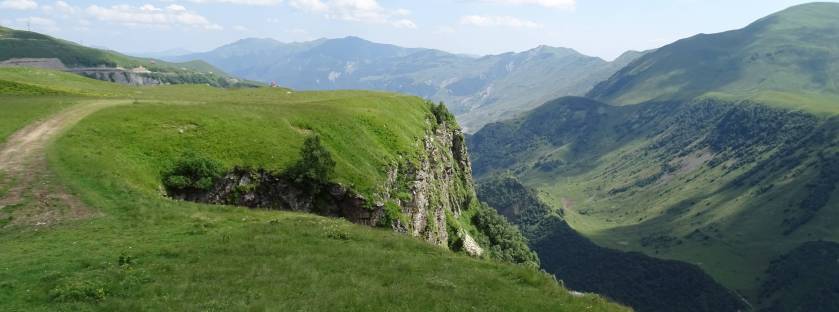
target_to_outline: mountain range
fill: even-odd
[[[630,51],[611,62],[581,54],[571,49],[542,46],[524,52],[476,57],[449,53],[437,50],[420,48],[407,48],[371,42],[357,37],[347,37],[338,39],[326,39],[297,43],[285,43],[270,39],[243,39],[208,52],[165,58],[174,61],[202,60],[240,77],[265,82],[274,82],[282,86],[303,90],[361,89],[400,92],[446,103],[467,132],[477,131],[485,124],[514,117],[551,99],[564,96],[585,94],[597,83],[607,78],[644,53]]]

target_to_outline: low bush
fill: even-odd
[[[102,283],[86,280],[73,280],[64,283],[51,290],[49,294],[50,299],[57,302],[90,301],[101,301],[105,299],[107,295],[107,291]]]
[[[168,191],[189,191],[191,190],[206,191],[211,189],[217,181],[224,173],[224,169],[221,163],[211,158],[192,152],[187,152],[178,160],[172,168],[163,173],[163,182]]]

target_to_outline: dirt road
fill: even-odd
[[[130,103],[129,101],[102,100],[79,103],[46,119],[32,124],[14,133],[0,149],[0,173],[4,179],[0,183],[0,224],[19,224],[50,225],[64,219],[75,219],[88,216],[92,213],[76,198],[55,182],[55,178],[47,168],[46,147],[64,131],[68,129],[87,116],[103,108]]]

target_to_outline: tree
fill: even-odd
[[[482,203],[473,218],[475,226],[486,238],[489,244],[490,256],[495,259],[507,262],[538,268],[540,261],[536,254],[528,246],[528,241],[522,234],[517,227],[509,223],[505,217],[499,214],[492,208]]]
[[[316,134],[306,138],[300,153],[301,159],[289,171],[291,178],[297,183],[311,187],[315,190],[322,185],[328,182],[334,172],[335,162],[332,158],[331,154],[322,144],[319,136]]]

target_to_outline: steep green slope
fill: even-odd
[[[742,29],[716,34],[703,34],[681,40],[645,55],[594,88],[587,96],[618,104],[633,104],[651,100],[688,99],[713,91],[733,94],[741,98],[754,96],[756,92],[771,90],[818,95],[839,93],[839,24],[839,3],[811,3],[790,8],[757,21]]]
[[[554,207],[562,207],[570,225],[602,246],[697,264],[726,286],[756,301],[759,286],[770,260],[795,248],[802,243],[816,239],[839,240],[836,229],[839,200],[836,185],[839,181],[836,161],[839,156],[839,121],[836,117],[786,111],[772,106],[746,101],[731,102],[708,98],[685,102],[655,102],[626,106],[613,106],[582,98],[565,98],[549,103],[518,120],[490,125],[469,139],[476,177],[484,177],[500,171],[512,172],[527,185],[545,192],[543,197]]]
[[[467,131],[474,132],[487,123],[510,118],[554,98],[570,95],[582,95],[598,82],[608,77],[641,54],[630,51],[613,62],[583,55],[570,49],[543,46],[519,53],[507,53],[476,58],[428,49],[412,49],[371,42],[355,37],[324,39],[300,43],[283,43],[268,39],[244,39],[208,52],[173,58],[177,60],[204,60],[238,76],[261,81],[274,81],[281,85],[306,90],[360,89],[393,91],[411,94],[446,103]]]
[[[186,150],[199,151],[222,162],[225,167],[237,165],[282,169],[296,161],[303,138],[317,132],[337,162],[335,180],[360,191],[370,199],[389,178],[387,168],[394,160],[411,158],[436,116],[429,105],[417,98],[386,93],[360,92],[296,92],[273,88],[227,90],[200,86],[131,87],[95,81],[70,74],[32,69],[0,69],[0,81],[14,81],[32,88],[87,96],[47,95],[30,98],[39,102],[76,107],[107,100],[112,105],[86,118],[63,135],[47,151],[49,173],[23,193],[20,203],[0,208],[0,249],[21,251],[0,253],[0,309],[5,310],[310,310],[377,310],[400,311],[496,310],[625,311],[593,295],[575,297],[550,278],[531,268],[470,257],[383,229],[356,226],[345,221],[297,213],[195,204],[168,199],[160,192],[161,173]],[[2,101],[0,109],[22,122],[48,113],[32,113]],[[68,204],[60,197],[41,196],[36,189],[44,186],[54,194],[81,198],[83,205]],[[461,211],[464,223],[474,211]]]
[[[600,293],[632,307],[638,311],[737,311],[749,307],[737,295],[718,284],[697,266],[682,262],[661,260],[638,253],[628,253],[600,247],[576,232],[564,221],[562,211],[556,211],[540,199],[536,191],[526,187],[514,178],[507,176],[498,176],[482,180],[477,190],[479,198],[503,213],[520,227],[541,259],[543,268],[556,276],[572,289]]]
[[[71,42],[32,32],[9,29],[0,27],[0,61],[18,58],[57,58],[66,66],[72,68],[118,67],[131,69],[141,66],[154,73],[149,75],[163,83],[191,83],[208,84],[216,86],[234,86],[239,82],[222,71],[203,61],[193,61],[178,63],[172,63],[153,59],[132,57],[120,54],[116,52],[90,48]]]
[[[767,271],[768,278],[764,282],[761,288],[761,301],[768,303],[768,307],[762,310],[768,312],[793,311],[804,311],[825,312],[839,310],[839,244],[833,242],[817,241],[803,244],[790,252],[774,260]]]

